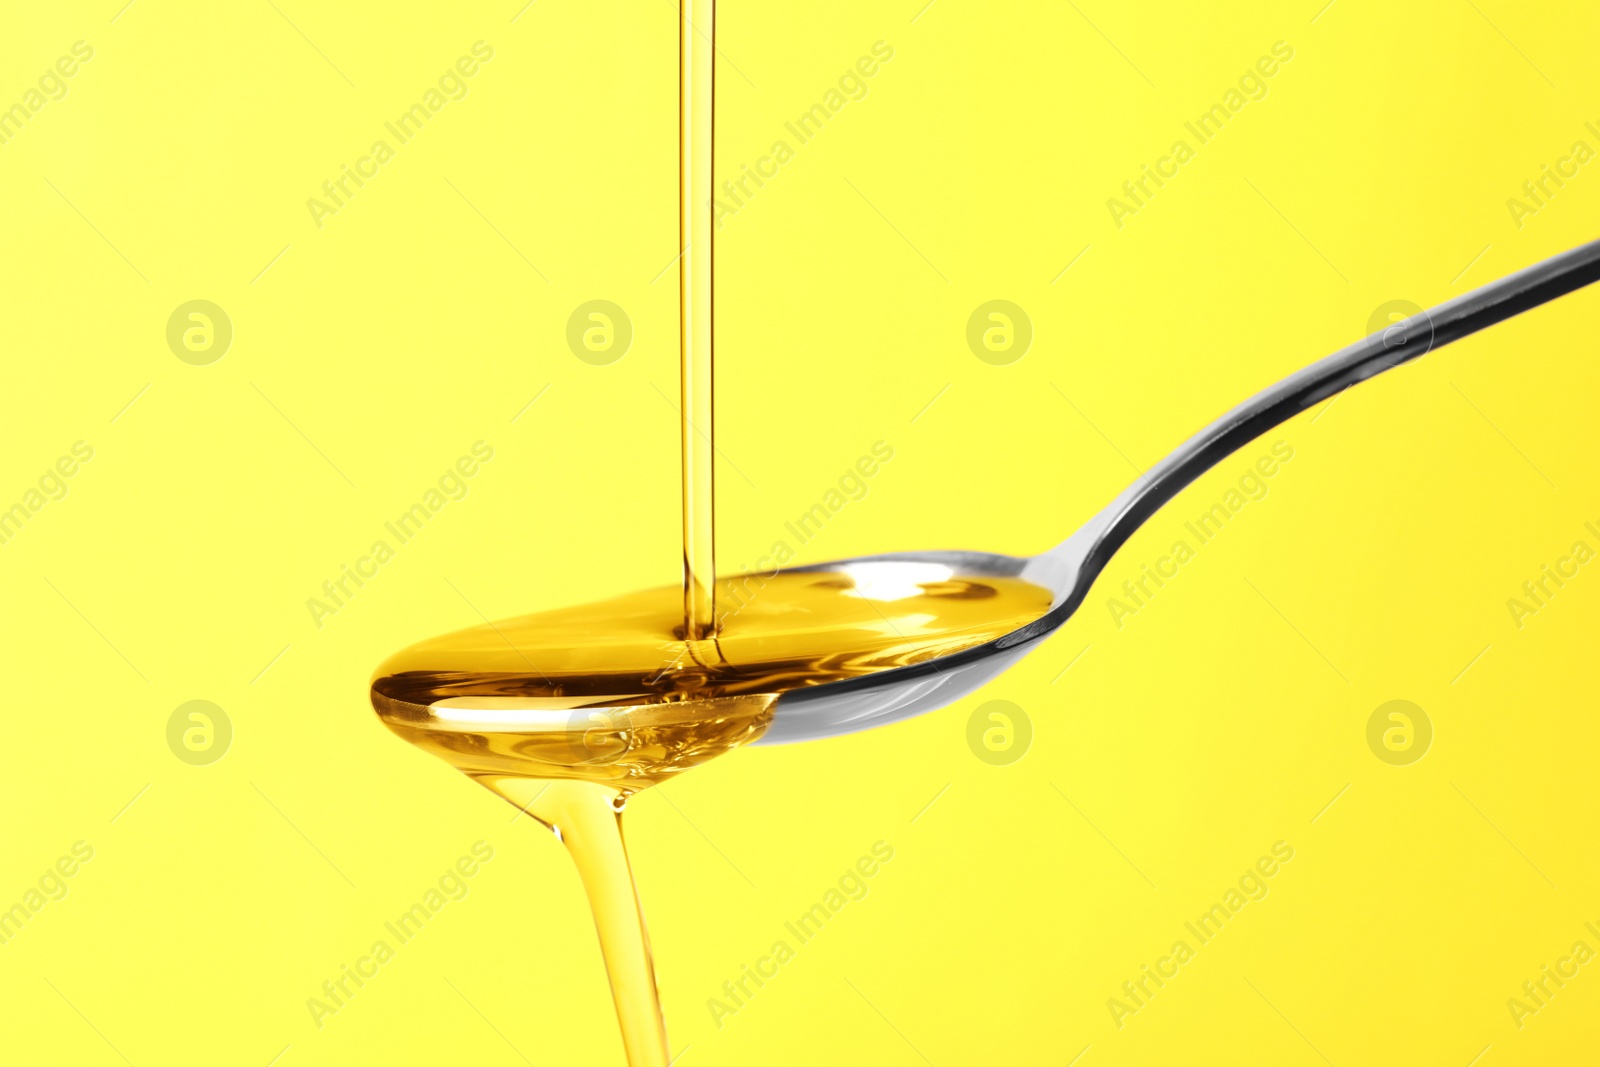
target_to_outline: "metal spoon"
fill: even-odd
[[[773,721],[758,744],[779,744],[847,734],[938,709],[981,687],[1032,650],[1074,614],[1113,555],[1157,510],[1205,471],[1268,430],[1349,387],[1418,358],[1432,350],[1600,280],[1600,242],[1594,240],[1407,319],[1323,359],[1264,390],[1210,424],[1145,473],[1070,538],[1046,552],[1027,558],[968,551],[898,553],[835,561],[798,569],[831,571],[875,566],[892,573],[896,564],[941,565],[960,575],[1020,576],[1053,592],[1051,611],[1035,621],[986,644],[910,666],[783,693],[777,701]]]

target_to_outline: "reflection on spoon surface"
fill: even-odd
[[[1025,654],[1073,615],[1112,556],[1158,509],[1213,465],[1275,426],[1358,383],[1423,356],[1430,351],[1600,280],[1600,240],[1577,247],[1395,324],[1317,362],[1261,392],[1210,424],[1149,470],[1070,538],[1042,555],[1024,558],[969,552],[920,552],[820,564],[817,569],[842,569],[889,561],[947,565],[955,576],[976,581],[986,576],[1015,576],[1051,590],[1051,609],[1039,618],[981,645],[863,677],[783,693],[760,743],[784,743],[851,732],[940,708],[986,683]]]

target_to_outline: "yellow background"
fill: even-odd
[[[1,151],[1,506],[10,506],[78,439],[96,455],[0,552],[6,706],[0,906],[10,906],[79,839],[96,854],[0,953],[7,1062],[287,1065],[438,1062],[618,1064],[622,1052],[576,876],[553,837],[378,726],[364,695],[370,670],[391,651],[435,632],[676,579],[675,340],[675,13],[671,2],[310,5],[302,0],[10,4],[0,23],[0,105],[10,105],[79,39],[96,54]],[[1428,357],[1249,447],[1184,493],[1121,552],[1074,621],[988,690],[928,717],[828,743],[744,751],[633,802],[629,828],[679,1064],[1577,1064],[1600,1037],[1600,964],[1591,963],[1519,1029],[1505,1003],[1600,923],[1593,672],[1600,569],[1590,564],[1519,630],[1505,603],[1600,521],[1594,345],[1600,292],[1585,292]],[[895,58],[725,226],[718,240],[721,560],[749,564],[880,438],[896,457],[801,555],[804,562],[910,547],[1036,552],[1065,537],[1143,468],[1240,398],[1365,333],[1374,308],[1398,298],[1429,306],[1596,235],[1600,162],[1517,228],[1505,202],[1600,122],[1594,5],[1474,2],[1145,5],[902,1],[781,5],[725,0],[719,35],[719,168],[755,161],[879,39]],[[1296,456],[1140,614],[1114,625],[1106,602],[1280,436]],[[478,439],[496,449],[469,489],[320,629],[305,605]],[[496,849],[471,886],[319,1030],[305,1004],[479,839]],[[705,1004],[880,839],[896,858],[738,1014],[716,1027]],[[1116,1025],[1106,1004],[1280,839],[1296,858],[1139,1013]],[[495,59],[321,229],[305,204],[480,39]],[[1295,58],[1121,230],[1105,204],[1281,39]],[[633,349],[610,367],[580,363],[563,340],[571,310],[598,297],[629,311]],[[1025,359],[991,367],[966,348],[967,316],[996,297],[1025,307],[1036,333]],[[1390,767],[1366,746],[1367,717],[1392,698],[1425,708],[1436,736],[1420,763]],[[1035,738],[1019,762],[990,767],[966,747],[968,715],[996,697],[1026,708]],[[189,767],[166,747],[167,717],[192,698],[224,707],[235,735],[221,762]],[[223,360],[191,367],[166,347],[167,317],[194,298],[223,306],[236,334]]]

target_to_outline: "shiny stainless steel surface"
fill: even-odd
[[[773,722],[759,744],[779,744],[849,733],[935,710],[979,688],[1021,658],[1073,615],[1112,556],[1145,521],[1202,473],[1264,432],[1348,388],[1420,357],[1437,348],[1600,280],[1600,240],[1551,258],[1405,320],[1314,363],[1255,395],[1200,431],[1139,478],[1071,537],[1039,556],[1021,558],[966,551],[891,554],[818,564],[808,570],[832,570],[846,564],[899,561],[948,565],[956,575],[1019,575],[1053,592],[1051,611],[1036,621],[991,642],[944,657],[859,678],[786,692],[778,701]]]

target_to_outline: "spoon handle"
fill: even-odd
[[[1201,430],[1136,480],[1072,538],[1034,560],[1031,570],[1058,575],[1071,583],[1050,583],[1065,591],[1065,601],[1080,601],[1110,558],[1149,517],[1205,471],[1268,430],[1349,387],[1418,358],[1435,349],[1600,280],[1600,243],[1598,239],[1550,258],[1411,317],[1316,362],[1260,392]]]

